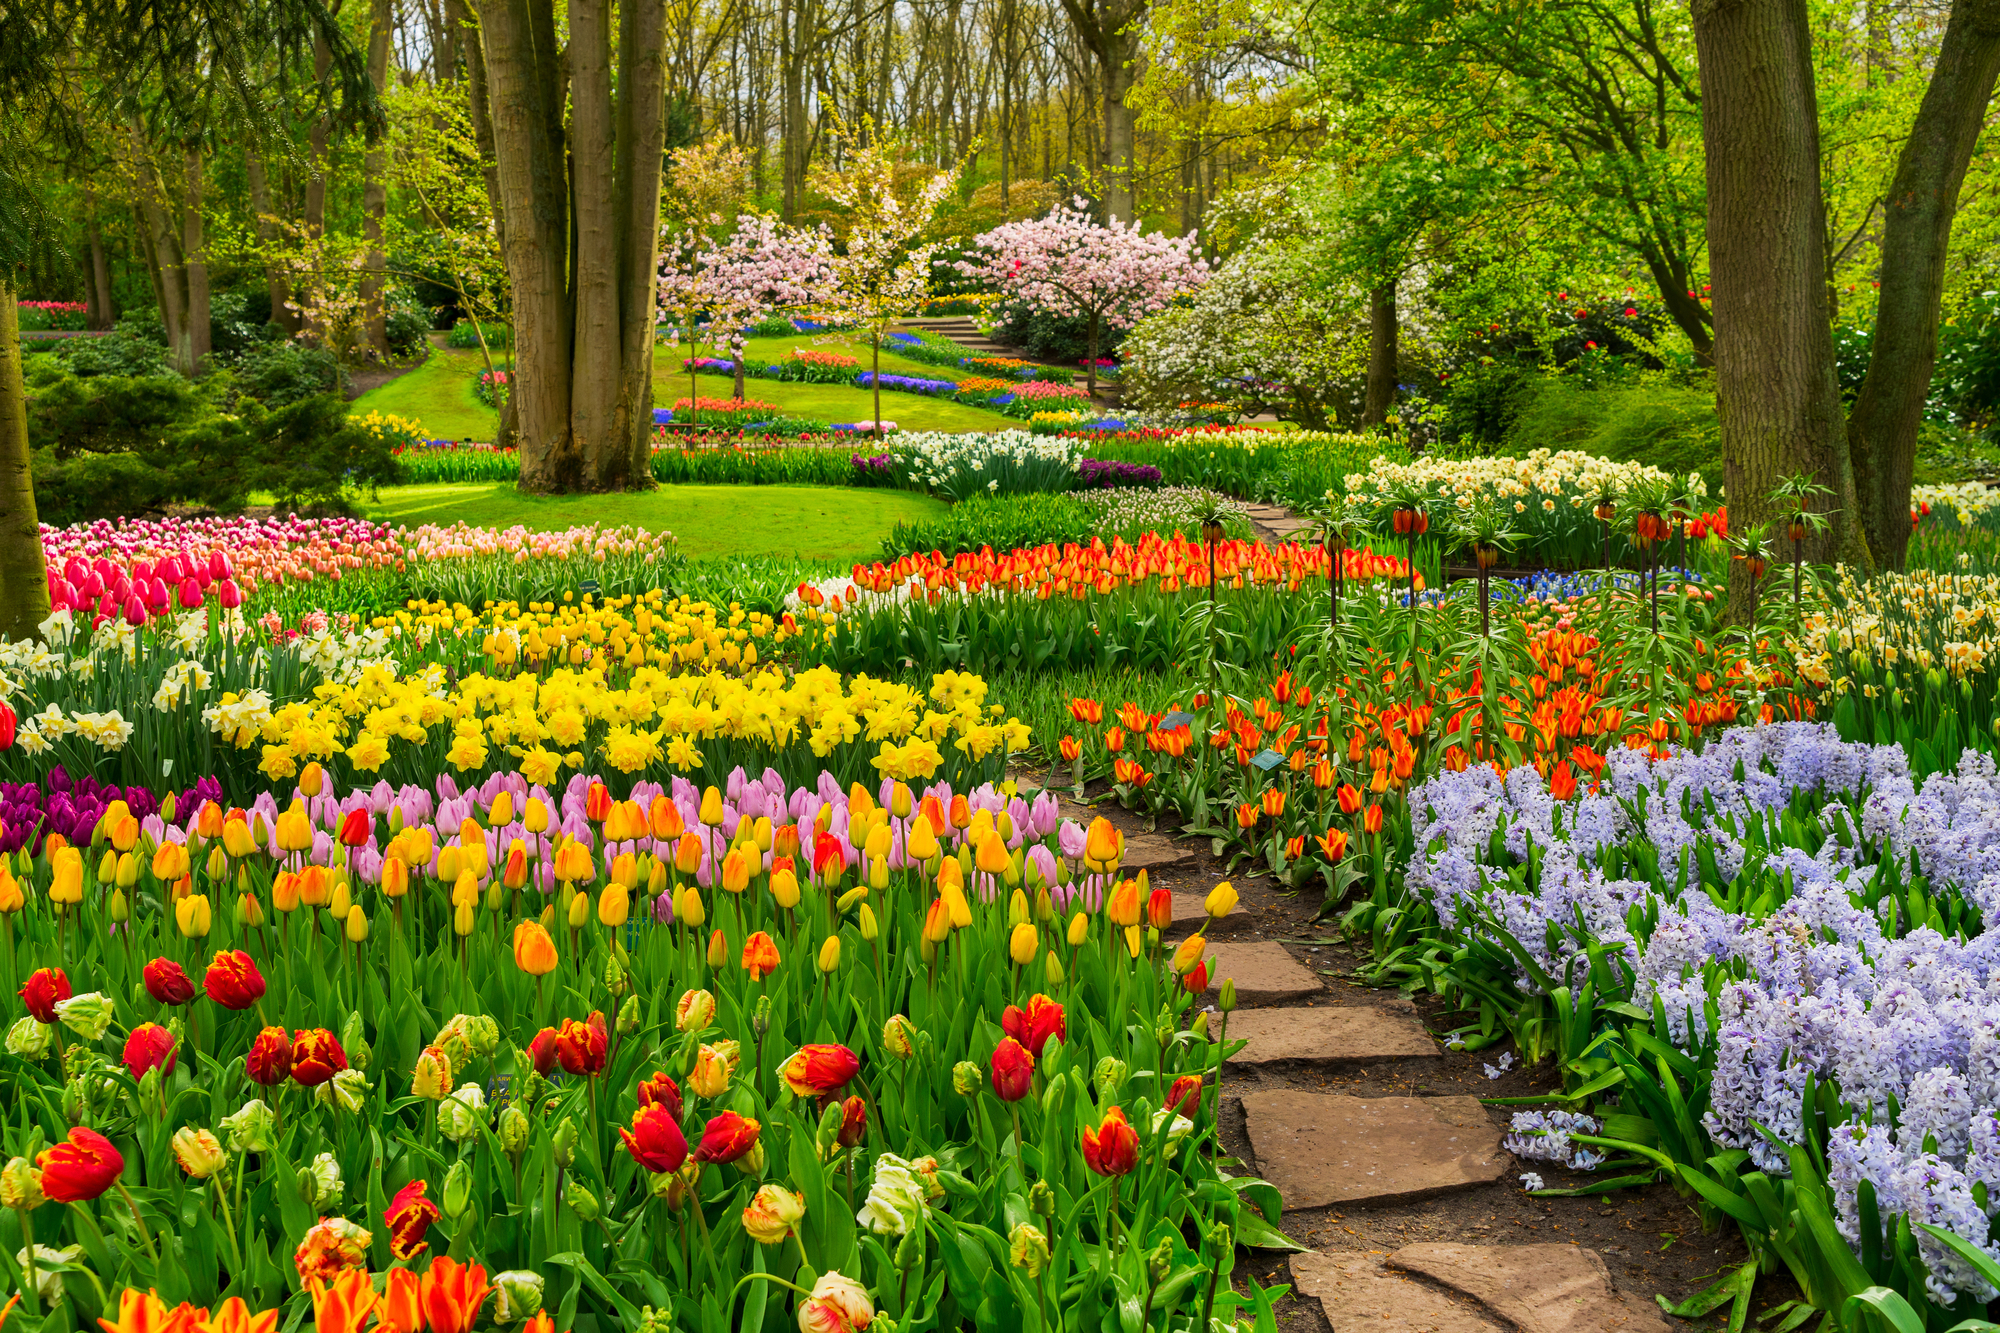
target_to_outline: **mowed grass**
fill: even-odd
[[[916,493],[872,488],[765,486],[668,486],[641,493],[586,496],[539,497],[522,494],[511,484],[468,483],[383,488],[364,508],[371,518],[408,525],[464,523],[502,528],[518,525],[547,532],[587,524],[640,526],[650,531],[674,533],[681,553],[692,556],[735,555],[783,555],[848,562],[873,557],[895,523],[935,518],[947,509],[943,502]]]
[[[498,412],[478,400],[473,385],[485,365],[478,351],[434,348],[426,361],[416,369],[358,397],[351,407],[356,418],[375,410],[415,420],[422,426],[426,438],[490,442],[497,432]]]

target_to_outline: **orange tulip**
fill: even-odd
[[[315,1280],[310,1285],[317,1333],[360,1333],[374,1309],[377,1298],[372,1288],[370,1276],[364,1269],[347,1269],[335,1276],[330,1284]]]
[[[1370,804],[1363,815],[1363,826],[1365,831],[1371,835],[1379,833],[1382,829],[1383,817],[1381,806],[1377,804]]]
[[[490,1288],[485,1268],[480,1264],[463,1265],[448,1257],[440,1256],[434,1259],[430,1269],[421,1279],[420,1296],[423,1314],[430,1333],[469,1333]]]
[[[402,1268],[391,1268],[386,1276],[386,1290],[377,1308],[378,1328],[396,1333],[423,1333],[423,1318],[420,1297],[421,1280],[416,1272]]]
[[[741,954],[741,965],[753,982],[760,982],[779,968],[781,962],[777,947],[771,936],[765,932],[759,931],[753,933],[746,941]]]

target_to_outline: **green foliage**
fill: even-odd
[[[50,352],[53,369],[82,377],[101,375],[128,376],[147,376],[166,373],[165,349],[162,343],[150,341],[121,329],[100,337],[61,340]]]
[[[255,343],[248,347],[236,363],[234,373],[238,390],[272,407],[283,407],[317,395],[341,393],[348,378],[332,352],[289,341]]]
[[[448,333],[445,341],[448,347],[461,350],[479,348],[482,333],[488,349],[501,349],[509,346],[511,342],[511,331],[507,325],[484,320],[476,327],[471,320],[459,320]]]
[[[1062,318],[1018,304],[1008,304],[997,309],[998,321],[994,336],[997,340],[1019,348],[1027,357],[1065,364],[1081,363],[1089,354],[1089,320],[1085,318]],[[1098,336],[1098,356],[1112,356],[1123,337],[1123,331],[1100,325]]]
[[[969,498],[954,505],[947,514],[932,520],[914,523],[899,522],[882,545],[881,559],[893,560],[907,554],[937,551],[950,555],[990,546],[997,552],[1054,543],[1088,543],[1095,532],[1094,510],[1071,494],[1022,494]]]
[[[1502,452],[1518,456],[1537,448],[1580,450],[1614,460],[1646,463],[1671,473],[1700,472],[1712,496],[1721,490],[1720,430],[1711,390],[1655,382],[1601,389],[1586,389],[1570,378],[1539,376],[1509,392],[1518,402],[1505,433]]]
[[[407,358],[415,356],[424,350],[431,323],[429,312],[406,289],[397,288],[386,312],[385,329],[390,352],[394,357]]]

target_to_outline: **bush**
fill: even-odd
[[[105,375],[118,376],[149,376],[167,373],[164,345],[121,330],[99,337],[62,340],[51,352],[55,373],[65,373],[81,377]]]
[[[235,374],[238,390],[272,407],[283,407],[319,394],[341,394],[348,385],[347,375],[332,352],[294,341],[259,343],[249,348],[236,363]]]
[[[749,337],[789,337],[794,335],[797,331],[790,317],[776,313],[767,315],[748,327],[746,331]]]
[[[431,315],[407,290],[398,288],[394,293],[386,313],[386,334],[390,352],[397,357],[406,358],[418,355],[426,345],[426,338],[431,326]]]
[[[1022,349],[1028,356],[1067,365],[1080,364],[1089,356],[1089,320],[1085,318],[1061,318],[1017,304],[998,307],[999,321],[994,333],[995,339]],[[1123,338],[1123,331],[1109,328],[1100,323],[1097,352],[1100,357],[1113,355]]]
[[[1701,473],[1711,495],[1721,493],[1720,429],[1711,388],[1683,388],[1658,382],[1595,390],[1581,388],[1565,377],[1537,377],[1519,387],[1519,403],[1500,450],[1517,457],[1537,448],[1578,450],[1616,461],[1647,463],[1671,474]]]
[[[990,546],[997,552],[1042,545],[1069,543],[1088,544],[1096,531],[1096,509],[1070,494],[1027,494],[969,498],[956,504],[942,517],[915,523],[898,523],[883,543],[881,558],[887,562],[913,553],[937,551],[949,556]]]
[[[451,328],[446,338],[446,346],[455,349],[476,349],[480,344],[480,334],[484,335],[486,344],[491,350],[510,346],[511,332],[507,325],[491,321],[483,321],[476,327],[471,320],[461,320]]]

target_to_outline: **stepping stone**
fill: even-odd
[[[1216,943],[1209,952],[1212,960],[1210,971],[1211,989],[1218,990],[1224,978],[1234,980],[1239,1005],[1251,1007],[1277,1005],[1318,996],[1324,993],[1324,988],[1316,975],[1296,961],[1283,946],[1274,942]]]
[[[1607,1264],[1596,1251],[1573,1245],[1476,1246],[1450,1243],[1422,1243],[1405,1247],[1387,1257],[1390,1267],[1417,1273],[1472,1297],[1523,1333],[1669,1333],[1671,1327],[1652,1304],[1626,1300],[1613,1288]]]
[[[1248,1044],[1228,1059],[1228,1063],[1255,1065],[1287,1061],[1309,1062],[1323,1067],[1410,1058],[1442,1058],[1436,1043],[1413,1012],[1378,1009],[1370,1004],[1335,1007],[1240,1009],[1230,1015],[1226,1034],[1230,1040],[1245,1039]]]
[[[1173,839],[1159,833],[1126,833],[1125,852],[1121,864],[1121,873],[1126,877],[1135,876],[1143,869],[1156,876],[1167,871],[1190,870],[1197,864],[1194,846],[1175,843]]]
[[[1173,891],[1172,896],[1172,920],[1165,934],[1166,938],[1179,938],[1204,928],[1210,935],[1231,933],[1241,928],[1248,921],[1248,914],[1239,902],[1220,920],[1209,926],[1206,908],[1207,894]]]
[[[1294,1253],[1289,1263],[1297,1295],[1318,1299],[1333,1333],[1353,1333],[1357,1330],[1379,1333],[1516,1333],[1510,1326],[1488,1314],[1473,1301],[1390,1269],[1379,1252]]]
[[[1286,1212],[1324,1207],[1411,1200],[1490,1183],[1508,1175],[1512,1157],[1501,1148],[1502,1133],[1476,1097],[1368,1098],[1277,1090],[1247,1093],[1241,1098],[1249,1137],[1260,1173],[1281,1191]]]

